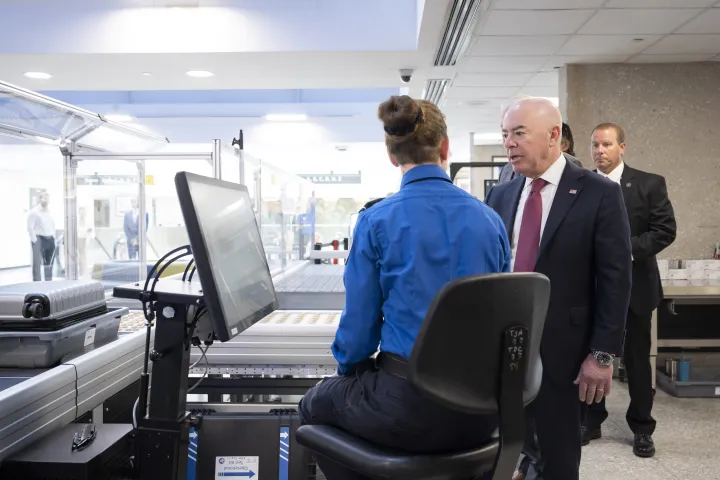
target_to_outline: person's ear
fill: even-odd
[[[446,137],[441,143],[440,146],[440,157],[441,163],[445,163],[449,160],[449,156],[450,146],[449,138]]]
[[[392,155],[388,150],[388,156],[392,165],[395,167],[399,167],[400,165],[397,161],[394,155]]]

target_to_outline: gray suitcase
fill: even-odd
[[[73,324],[107,312],[107,306],[104,287],[100,282],[94,281],[66,280],[49,282],[30,282],[12,285],[0,286],[0,331],[53,331],[65,328]]]

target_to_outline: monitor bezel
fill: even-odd
[[[246,329],[239,329],[248,320],[252,325],[279,308],[279,302],[268,264],[264,246],[261,241],[260,246],[273,293],[274,301],[264,306],[250,315],[240,319],[231,326],[227,321],[220,297],[205,239],[198,218],[190,188],[190,183],[195,182],[221,188],[234,189],[245,193],[249,198],[249,192],[246,186],[232,182],[225,181],[187,172],[178,172],[175,176],[175,183],[179,201],[196,267],[198,277],[202,286],[204,301],[208,310],[215,335],[220,342],[227,342]],[[252,216],[261,239],[260,230],[254,215]],[[232,333],[232,328],[238,328],[237,333]]]

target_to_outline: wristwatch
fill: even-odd
[[[605,352],[593,350],[591,354],[601,366],[605,367],[609,367],[613,363],[614,359],[614,355]]]

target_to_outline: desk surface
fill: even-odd
[[[720,297],[720,280],[665,280],[661,283],[663,284],[664,297],[667,299],[679,297]]]

